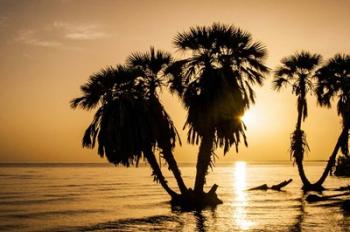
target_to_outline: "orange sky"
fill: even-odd
[[[350,13],[350,1],[285,1],[275,0],[237,1],[233,0],[221,1],[116,1],[75,1],[71,0],[29,1],[0,0],[0,7],[0,151],[0,162],[90,162],[101,161],[96,152],[81,148],[81,138],[84,130],[93,116],[92,112],[74,111],[69,108],[69,100],[80,95],[79,86],[85,82],[90,74],[105,66],[120,63],[133,51],[145,51],[152,45],[176,54],[171,42],[176,33],[185,30],[192,25],[209,25],[215,22],[237,25],[252,33],[254,39],[266,44],[269,56],[267,62],[268,66],[272,68],[277,66],[281,58],[302,49],[320,53],[326,59],[338,52],[350,53]],[[290,93],[290,89],[277,93],[271,90],[271,77],[269,77],[262,88],[257,88],[257,104],[251,108],[252,121],[248,123],[248,149],[241,145],[239,155],[233,149],[228,153],[226,158],[222,158],[222,151],[216,151],[222,162],[233,160],[288,160],[289,136],[296,122],[296,99]],[[313,160],[326,159],[331,151],[340,132],[340,121],[334,109],[329,110],[316,107],[314,96],[309,97],[309,117],[304,125],[311,150],[306,159]],[[180,131],[184,144],[175,151],[178,160],[188,162],[196,160],[197,148],[186,144],[186,132],[181,131],[186,114],[176,98],[164,92],[162,101]]]

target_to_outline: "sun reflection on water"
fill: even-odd
[[[248,220],[247,217],[246,208],[248,204],[247,198],[245,190],[246,190],[246,163],[241,161],[235,163],[234,176],[235,188],[235,192],[236,196],[235,198],[236,206],[234,216],[235,221],[237,226],[242,230],[246,230],[250,229],[253,224],[253,222]]]

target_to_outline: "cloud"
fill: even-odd
[[[63,45],[62,43],[54,40],[50,40],[40,39],[37,37],[37,33],[33,30],[19,30],[17,34],[15,40],[18,42],[23,43],[29,45],[40,47],[62,47]]]
[[[88,24],[64,22],[65,21],[56,21],[45,27],[39,28],[30,29],[18,30],[14,40],[18,43],[20,43],[37,47],[56,48],[66,49],[71,50],[82,50],[76,42],[81,41],[91,41],[108,37],[110,36],[106,32],[102,31],[101,26],[92,23]],[[0,24],[1,26],[2,19],[0,16]],[[2,20],[6,23],[7,18]]]
[[[59,21],[55,21],[53,25],[54,27],[58,29],[63,30],[64,36],[66,39],[75,40],[94,40],[102,38],[108,37],[108,34],[102,31],[100,27],[96,24],[83,24],[71,23]]]

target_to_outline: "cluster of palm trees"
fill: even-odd
[[[98,147],[98,155],[107,157],[110,162],[127,166],[137,164],[142,156],[146,159],[153,171],[154,180],[158,181],[170,196],[174,199],[185,198],[188,202],[196,199],[197,205],[210,200],[209,194],[204,192],[205,179],[209,168],[213,163],[214,149],[222,147],[226,154],[233,144],[237,151],[239,143],[243,140],[246,145],[245,126],[241,118],[244,113],[255,100],[253,85],[261,85],[269,69],[263,64],[267,53],[265,49],[259,42],[253,42],[252,37],[249,33],[233,26],[216,23],[210,26],[194,27],[182,33],[178,33],[173,44],[181,51],[188,54],[185,58],[175,60],[169,53],[151,48],[149,52],[132,54],[128,57],[125,65],[119,65],[115,67],[108,67],[95,74],[91,75],[87,83],[81,86],[82,96],[71,101],[71,105],[74,109],[78,107],[88,110],[97,108],[94,118],[84,134],[83,141],[83,147],[94,148],[97,139]],[[174,124],[161,103],[158,94],[162,87],[169,87],[170,91],[177,94],[181,99],[188,113],[185,125],[188,129],[188,136],[187,141],[192,144],[200,144],[198,156],[196,177],[193,190],[186,187],[173,154],[173,150],[176,144],[181,142]],[[177,181],[179,193],[170,188],[162,173],[156,158],[156,152],[159,152]],[[215,199],[215,192],[209,191]]]
[[[72,100],[70,105],[74,108],[79,107],[89,110],[94,108],[98,108],[92,122],[86,130],[83,139],[83,147],[94,148],[96,141],[98,142],[98,153],[101,157],[106,156],[109,162],[126,166],[133,165],[137,165],[141,157],[145,158],[151,167],[153,171],[154,180],[159,182],[169,195],[174,198],[178,195],[169,187],[156,158],[155,151],[159,150],[169,166],[169,169],[173,172],[178,184],[180,191],[183,192],[187,189],[183,181],[172,151],[177,141],[180,141],[177,131],[172,121],[159,100],[157,90],[166,84],[163,73],[165,68],[172,62],[172,58],[169,53],[156,50],[152,47],[149,52],[132,54],[128,57],[126,65],[120,65],[103,69],[99,72],[91,75],[87,83],[81,86],[83,96]]]
[[[318,191],[323,189],[323,184],[335,164],[337,155],[340,149],[344,156],[349,156],[348,143],[350,124],[350,56],[338,54],[322,65],[321,62],[321,56],[318,54],[313,54],[304,51],[282,59],[282,65],[276,69],[273,82],[273,86],[276,90],[280,90],[282,86],[290,85],[292,89],[292,93],[297,97],[297,110],[298,114],[296,126],[291,136],[291,143],[290,152],[296,163],[303,186],[303,190],[314,190]],[[302,123],[308,115],[308,110],[306,97],[309,92],[315,92],[318,104],[323,107],[330,107],[333,99],[338,97],[337,107],[337,111],[342,120],[342,130],[335,146],[330,156],[325,169],[319,180],[314,183],[310,182],[305,173],[303,166],[303,160],[305,151],[309,149],[304,131],[302,129]]]
[[[94,148],[97,141],[99,155],[107,158],[109,162],[126,166],[137,165],[142,157],[149,163],[155,181],[159,182],[174,201],[183,202],[187,204],[202,205],[219,202],[214,191],[203,192],[209,167],[213,166],[214,150],[222,147],[225,155],[233,145],[237,152],[241,140],[247,146],[246,128],[242,120],[243,113],[255,102],[254,86],[262,84],[269,70],[265,65],[266,50],[262,44],[254,41],[249,33],[234,26],[215,23],[210,26],[192,27],[187,31],[177,34],[173,42],[176,48],[187,55],[182,59],[174,59],[171,54],[151,47],[148,52],[131,54],[127,59],[125,64],[105,68],[93,74],[85,84],[81,86],[82,96],[71,101],[71,106],[75,108],[79,107],[86,110],[97,109],[94,118],[86,130],[83,139],[83,147]],[[291,153],[297,163],[299,172],[305,187],[321,186],[334,163],[337,152],[340,148],[344,154],[348,153],[347,144],[349,125],[350,84],[349,56],[338,55],[321,68],[315,71],[320,62],[320,56],[303,52],[282,60],[282,66],[275,73],[274,86],[279,89],[286,84],[291,84],[293,92],[298,98],[298,119],[296,128],[292,135]],[[314,185],[309,182],[303,170],[303,155],[307,145],[305,136],[300,124],[307,116],[306,94],[310,91],[316,91],[321,106],[330,106],[332,97],[339,96],[338,111],[343,119],[343,130],[325,171],[325,175]],[[191,144],[200,144],[197,159],[195,183],[193,190],[185,185],[173,153],[174,147],[181,141],[173,122],[160,101],[159,94],[160,90],[166,87],[180,97],[188,114],[184,128],[188,129],[187,141]],[[165,161],[176,180],[179,192],[171,188],[163,174],[156,156],[158,152]],[[313,76],[317,79],[316,89],[313,85]]]

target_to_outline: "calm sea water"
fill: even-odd
[[[218,194],[225,203],[214,209],[210,209],[199,212],[180,212],[172,210],[168,202],[169,198],[160,186],[152,182],[151,173],[149,167],[131,168],[114,167],[109,165],[94,164],[20,165],[0,165],[0,231],[7,231],[350,231],[350,215],[342,211],[339,206],[334,206],[334,200],[315,204],[306,203],[302,194],[296,168],[289,163],[279,164],[260,164],[237,162],[229,165],[217,165],[209,175],[207,181],[209,187],[216,182],[219,186]],[[248,188],[266,183],[270,185],[278,183],[289,178],[293,178],[293,182],[280,192],[270,191],[244,191]],[[317,179],[324,167],[324,163],[307,163],[306,170],[310,178]],[[331,188],[350,184],[350,179],[329,177],[325,186]],[[188,165],[182,167],[182,172],[186,182],[192,185],[195,172],[194,166]],[[170,184],[175,187],[174,180],[170,178]],[[334,194],[331,190],[324,194]]]

